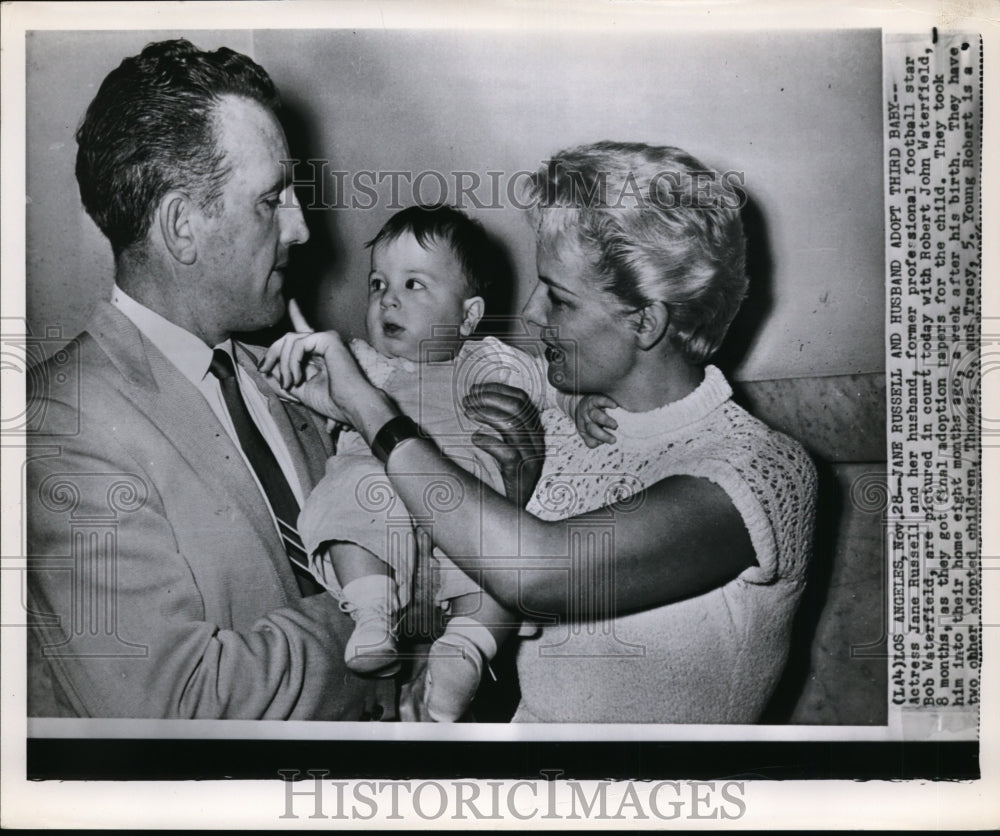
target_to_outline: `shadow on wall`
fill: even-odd
[[[306,245],[293,248],[290,265],[290,280],[286,286],[286,295],[299,301],[308,318],[315,323],[320,301],[319,295],[326,282],[342,275],[343,255],[346,246],[332,220],[333,212],[324,209],[323,183],[317,183],[317,175],[308,160],[324,159],[328,151],[319,147],[314,126],[318,124],[318,117],[301,101],[294,100],[284,104],[281,114],[292,158],[296,161],[294,177],[296,184],[316,184],[297,187],[297,195],[301,203],[310,238]]]
[[[489,260],[494,265],[488,291],[484,296],[485,314],[474,334],[475,339],[490,335],[502,339],[523,335],[524,325],[523,320],[514,309],[516,275],[516,271],[510,249],[492,233],[487,232],[490,244]]]
[[[726,374],[728,379],[732,379],[732,374],[749,352],[762,329],[773,306],[773,263],[766,221],[761,206],[749,196],[741,214],[747,244],[746,255],[746,268],[749,279],[747,295],[728,331],[724,342],[711,361]]]
[[[331,217],[333,213],[325,210],[321,202],[323,184],[316,181],[317,175],[308,161],[323,159],[325,154],[319,149],[313,125],[318,124],[316,115],[300,101],[284,99],[279,116],[285,131],[292,159],[295,163],[292,173],[310,238],[305,245],[291,247],[284,289],[286,299],[296,299],[306,317],[315,328],[325,327],[318,314],[321,293],[329,282],[341,280],[344,244]],[[268,345],[292,328],[287,315],[273,327],[247,335],[241,335],[240,339],[256,345]]]

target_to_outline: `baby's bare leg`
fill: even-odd
[[[392,568],[369,551],[354,543],[346,542],[332,542],[328,550],[338,581],[343,588],[353,581],[363,577],[375,575],[394,575]]]

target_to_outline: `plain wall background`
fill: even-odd
[[[486,183],[488,172],[533,169],[560,148],[601,138],[678,145],[717,169],[745,172],[752,293],[719,362],[739,380],[879,372],[884,369],[881,78],[880,34],[874,31],[600,36],[550,33],[248,30],[232,32],[34,32],[28,38],[28,102],[27,313],[33,332],[60,325],[66,338],[80,330],[95,299],[107,297],[113,274],[110,248],[82,210],[73,174],[76,126],[105,74],[148,41],[185,35],[203,49],[226,45],[251,55],[269,71],[283,95],[292,156],[329,160],[329,171],[400,171],[477,172]],[[363,246],[390,214],[388,181],[373,209],[328,209],[306,213],[313,239],[293,260],[292,279],[319,324],[360,335],[368,264]],[[520,310],[534,280],[534,241],[520,210],[507,204],[502,209],[469,209],[506,245],[516,274],[515,310]],[[437,197],[436,181],[428,179],[423,197]],[[332,177],[324,197],[333,202]]]

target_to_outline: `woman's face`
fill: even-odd
[[[621,301],[598,287],[593,262],[574,241],[562,240],[551,241],[542,236],[537,245],[538,283],[525,308],[525,317],[540,328],[548,366],[547,373],[550,383],[561,391],[583,394],[600,393],[615,397],[633,366],[637,349],[634,330],[621,309]]]

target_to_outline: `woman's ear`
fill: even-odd
[[[475,296],[465,300],[463,304],[463,308],[464,318],[459,330],[462,337],[467,337],[472,334],[484,314],[485,304],[483,298],[479,296]]]
[[[163,196],[159,204],[157,212],[157,224],[164,246],[175,260],[185,265],[192,265],[197,257],[197,248],[191,216],[191,200],[185,193],[172,191]]]
[[[644,350],[649,350],[658,344],[666,335],[670,320],[670,314],[668,306],[663,301],[655,301],[640,309],[635,315],[637,341],[640,348]]]

